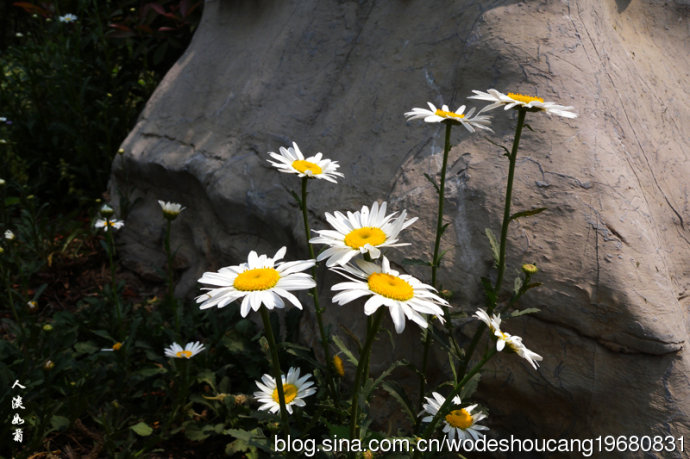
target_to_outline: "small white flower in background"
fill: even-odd
[[[124,226],[124,222],[120,220],[114,219],[107,220],[105,219],[98,219],[93,226],[97,229],[102,229],[107,232],[110,226],[116,230],[118,230]]]
[[[188,344],[183,348],[175,342],[168,348],[165,349],[165,356],[173,358],[184,358],[189,359],[200,353],[205,347],[199,341],[186,343]]]
[[[7,119],[6,117],[0,117],[0,123],[4,123],[8,120]]]
[[[77,21],[77,16],[73,14],[69,13],[58,17],[59,22],[66,23],[71,23]]]
[[[290,291],[312,289],[316,284],[311,275],[301,272],[315,265],[315,260],[305,260],[275,263],[283,258],[286,252],[286,247],[281,247],[272,259],[265,255],[258,255],[254,250],[249,253],[247,262],[240,265],[221,268],[218,272],[205,272],[197,282],[217,286],[217,288],[205,288],[208,292],[197,297],[197,303],[201,303],[200,310],[216,306],[221,308],[234,301],[242,298],[241,309],[241,317],[246,317],[250,310],[258,311],[262,304],[268,309],[279,308],[285,308],[283,297],[299,309],[303,309],[301,303]]]
[[[99,210],[99,212],[103,217],[107,217],[111,216],[115,213],[114,212],[113,208],[106,204],[103,204]]]
[[[316,393],[316,388],[312,387],[314,383],[310,380],[311,374],[306,374],[300,378],[300,369],[292,367],[288,370],[288,374],[281,377],[286,408],[289,414],[293,413],[292,406],[297,406],[302,407],[306,405],[303,399]],[[279,397],[275,378],[268,374],[263,374],[261,382],[256,381],[256,385],[260,390],[254,393],[255,399],[262,404],[258,409],[269,411],[274,414],[280,411]]]
[[[30,310],[34,310],[37,308],[38,304],[35,300],[31,300],[27,302],[27,306],[29,309]]]
[[[473,316],[479,319],[487,325],[497,338],[496,347],[497,351],[502,351],[506,345],[521,357],[526,360],[532,365],[534,369],[538,368],[538,362],[543,360],[542,356],[526,348],[522,341],[522,337],[511,335],[501,330],[500,325],[501,319],[494,314],[491,318],[484,310],[480,309]]]
[[[5,239],[10,240],[10,241],[14,239],[15,239],[15,237],[14,233],[10,230],[9,229],[5,231],[4,234]]]
[[[572,111],[575,107],[559,105],[553,102],[544,102],[543,98],[513,93],[504,94],[494,89],[490,89],[486,92],[475,90],[471,91],[476,95],[467,98],[492,102],[491,104],[483,108],[480,112],[488,111],[505,104],[505,110],[523,107],[531,111],[543,111],[550,115],[553,114],[569,118],[576,118],[577,114]]]
[[[0,187],[3,186],[5,186],[6,182],[5,180],[0,178]]]
[[[356,259],[357,268],[351,265],[331,268],[351,281],[332,285],[331,291],[341,291],[333,297],[332,301],[341,306],[361,297],[370,296],[364,306],[364,313],[371,316],[379,307],[384,306],[388,308],[397,333],[403,333],[405,326],[405,318],[413,321],[423,328],[427,327],[427,320],[422,314],[436,315],[442,321],[443,311],[440,306],[449,306],[448,302],[433,293],[435,289],[411,276],[399,273],[391,268],[388,259],[383,255],[381,265]]]
[[[288,148],[280,147],[280,154],[269,152],[269,155],[278,162],[269,160],[267,161],[281,172],[298,174],[299,177],[305,177],[323,179],[337,184],[336,176],[343,177],[343,174],[336,171],[340,167],[337,161],[321,158],[324,156],[320,152],[306,159],[295,142],[293,142],[293,146]]]
[[[445,417],[443,432],[447,434],[448,438],[452,440],[457,437],[460,440],[476,440],[485,435],[480,431],[488,430],[488,427],[476,424],[487,417],[485,413],[481,412],[473,413],[477,405],[472,405],[464,408],[460,408],[461,400],[459,396],[455,396],[452,401],[455,406]],[[429,415],[423,418],[421,422],[431,422],[438,412],[441,407],[446,401],[445,397],[436,392],[432,392],[433,398],[429,397],[425,397],[427,403],[423,405],[423,411],[418,415],[427,414]]]
[[[447,105],[442,105],[441,109],[437,109],[435,105],[428,101],[429,109],[421,108],[413,108],[410,112],[404,113],[408,120],[424,119],[426,123],[438,123],[448,121],[463,125],[469,132],[473,132],[477,129],[492,131],[489,126],[491,117],[478,114],[472,118],[476,108],[471,108],[465,115],[464,111],[466,107],[465,105],[460,106],[455,112],[450,111]]]
[[[337,211],[333,214],[325,213],[326,220],[335,230],[321,230],[315,231],[320,236],[310,239],[311,244],[326,244],[330,247],[317,256],[317,262],[327,258],[326,265],[330,267],[337,265],[344,265],[352,259],[355,255],[368,253],[371,258],[375,259],[380,257],[382,247],[394,247],[408,245],[408,243],[397,243],[399,233],[416,221],[417,217],[405,221],[406,213],[405,209],[395,220],[396,212],[386,215],[387,203],[383,202],[380,206],[375,201],[370,210],[367,206],[363,206],[361,211],[347,212],[347,216]]]
[[[159,205],[160,205],[165,218],[168,219],[173,220],[185,209],[181,204],[177,203],[169,202],[165,202],[161,200],[158,200]]]

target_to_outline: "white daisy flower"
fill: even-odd
[[[164,215],[166,219],[174,220],[185,208],[181,204],[172,202],[165,202],[161,200],[157,200],[160,206]]]
[[[285,403],[288,413],[293,414],[292,405],[302,407],[306,404],[303,399],[316,393],[316,388],[312,387],[314,383],[310,380],[311,374],[306,374],[300,378],[300,369],[291,367],[288,372],[287,376],[282,375],[281,379],[282,383]],[[274,414],[280,411],[279,397],[275,378],[268,374],[262,375],[262,382],[256,381],[256,385],[260,390],[254,393],[254,396],[262,405],[257,409],[269,411]]]
[[[7,229],[4,233],[4,235],[5,239],[10,240],[10,241],[14,239],[15,239],[15,235],[11,230]]]
[[[464,115],[465,105],[460,106],[455,112],[450,111],[447,105],[442,105],[441,109],[437,109],[435,105],[428,101],[429,110],[422,108],[413,108],[410,112],[404,113],[408,120],[423,119],[428,123],[438,123],[446,121],[450,121],[456,124],[461,124],[470,132],[474,132],[477,129],[493,131],[489,126],[491,117],[478,114],[472,118],[476,108],[472,108]]]
[[[449,306],[448,302],[433,293],[435,289],[428,285],[424,284],[410,275],[400,274],[396,271],[391,269],[388,259],[383,255],[381,266],[362,260],[356,260],[357,267],[349,265],[331,268],[352,281],[335,284],[331,289],[340,292],[333,297],[333,302],[342,305],[364,296],[371,296],[364,305],[364,311],[366,315],[371,315],[381,306],[387,306],[397,333],[402,333],[405,327],[405,318],[412,320],[423,328],[427,328],[427,319],[421,314],[432,314],[438,316],[439,320],[443,321],[443,311],[440,306]]]
[[[485,413],[481,412],[473,413],[477,405],[473,405],[462,408],[460,407],[461,401],[460,396],[455,396],[452,401],[455,406],[445,417],[443,432],[447,434],[448,438],[452,440],[456,438],[459,440],[477,440],[484,435],[481,431],[488,430],[488,427],[476,424],[487,417]],[[436,392],[432,392],[433,398],[429,397],[425,397],[427,403],[423,405],[423,411],[418,415],[427,414],[429,415],[423,418],[421,422],[431,422],[438,412],[441,407],[446,401],[445,397]]]
[[[184,358],[189,359],[200,353],[201,351],[205,349],[204,345],[198,341],[187,343],[185,347],[183,348],[175,342],[168,348],[164,349],[165,356],[172,358]]]
[[[569,118],[576,118],[577,114],[572,111],[575,107],[559,105],[553,102],[544,102],[544,98],[523,95],[514,93],[509,93],[506,95],[494,89],[489,89],[488,92],[473,90],[474,95],[467,98],[492,102],[491,104],[483,108],[480,112],[488,111],[505,104],[505,110],[517,107],[523,107],[531,111],[545,111],[548,115],[553,114]]]
[[[336,176],[343,177],[343,174],[336,171],[340,167],[337,161],[332,161],[328,159],[322,159],[322,153],[319,153],[306,159],[295,142],[288,148],[280,147],[280,154],[272,152],[268,154],[278,162],[267,160],[281,172],[290,173],[296,173],[300,177],[317,178],[327,180],[336,184]]]
[[[316,284],[311,275],[300,272],[312,267],[315,263],[314,259],[279,263],[275,261],[282,259],[286,252],[286,247],[281,247],[273,258],[250,251],[247,262],[240,265],[221,268],[218,272],[206,272],[197,282],[217,286],[217,288],[205,288],[208,292],[196,298],[197,303],[202,303],[200,308],[204,309],[215,306],[222,307],[242,297],[241,310],[242,317],[246,317],[250,310],[258,311],[263,303],[268,309],[283,308],[285,304],[282,298],[286,299],[296,307],[302,309],[301,302],[289,291],[312,289]]]
[[[333,214],[325,213],[326,219],[335,230],[321,230],[315,231],[320,236],[311,239],[309,243],[318,244],[327,244],[331,246],[316,257],[318,261],[328,258],[326,265],[330,267],[337,265],[344,265],[356,255],[367,253],[374,259],[379,258],[381,254],[380,248],[410,245],[406,243],[397,243],[399,233],[416,221],[417,217],[405,221],[406,213],[404,209],[398,218],[394,218],[397,212],[386,215],[387,203],[383,202],[380,206],[375,201],[370,210],[367,206],[363,206],[361,211],[347,212],[347,217],[338,211]]]
[[[99,212],[102,216],[106,217],[107,216],[112,216],[114,213],[114,209],[107,204],[103,204],[99,210]]]
[[[98,219],[93,226],[97,229],[102,229],[107,232],[110,227],[116,230],[120,229],[124,226],[124,222],[120,220],[116,219],[109,219],[111,220],[103,219]]]
[[[506,345],[521,357],[526,360],[532,365],[534,369],[538,368],[538,362],[543,360],[543,357],[527,348],[522,342],[522,337],[511,335],[507,332],[503,332],[500,328],[501,318],[495,315],[490,318],[484,310],[480,309],[473,315],[482,321],[487,325],[497,338],[496,345],[497,351],[502,351]]]
[[[58,21],[64,23],[69,23],[77,21],[77,16],[73,14],[69,13],[58,17]]]

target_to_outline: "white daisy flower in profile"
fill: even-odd
[[[114,211],[112,207],[111,207],[107,204],[103,204],[99,210],[99,213],[104,217],[108,217],[113,215]]]
[[[340,292],[333,297],[333,302],[342,305],[364,296],[370,296],[364,306],[365,315],[371,315],[381,306],[387,306],[397,333],[402,333],[405,327],[405,318],[413,321],[423,328],[427,328],[427,319],[421,314],[430,314],[438,316],[439,320],[443,321],[443,311],[440,306],[449,306],[448,302],[433,293],[435,289],[411,276],[399,273],[391,268],[388,259],[383,255],[381,265],[361,260],[356,261],[357,267],[350,265],[331,268],[351,281],[333,285],[331,289]]]
[[[326,219],[335,230],[322,230],[314,231],[320,235],[311,239],[309,243],[318,244],[326,244],[330,247],[317,256],[317,262],[327,258],[326,265],[330,267],[337,265],[344,265],[352,259],[355,255],[368,253],[372,259],[380,258],[381,252],[380,248],[410,245],[406,243],[397,243],[399,233],[416,221],[417,217],[405,221],[406,214],[405,210],[395,219],[396,212],[386,215],[387,203],[383,202],[380,206],[375,201],[370,210],[367,206],[363,206],[361,211],[347,212],[347,216],[337,211],[333,214],[325,213]]]
[[[15,235],[11,230],[7,229],[4,233],[4,236],[6,240],[10,240],[10,241],[15,239]]]
[[[241,317],[246,317],[250,310],[258,311],[262,304],[268,309],[279,308],[284,308],[284,297],[297,308],[302,309],[301,302],[289,291],[302,290],[313,288],[316,284],[311,275],[301,272],[315,265],[315,259],[276,263],[283,258],[286,252],[286,247],[281,247],[272,259],[265,255],[259,255],[254,251],[249,252],[248,261],[239,265],[221,268],[218,272],[205,272],[198,282],[215,286],[217,288],[205,288],[208,292],[196,298],[197,303],[202,303],[200,308],[204,309],[216,306],[221,308],[234,301],[242,298],[241,309]]]
[[[71,23],[77,21],[77,16],[73,14],[69,13],[58,17],[58,21],[64,23]]]
[[[165,202],[159,199],[158,202],[166,219],[174,220],[185,208],[181,204],[172,202]]]
[[[305,177],[323,179],[337,184],[335,177],[344,175],[336,170],[340,167],[337,161],[321,158],[324,156],[320,152],[306,159],[295,142],[293,142],[293,146],[288,148],[280,147],[280,154],[272,152],[268,154],[278,162],[267,160],[281,172],[298,174],[299,177]]]
[[[291,367],[287,375],[282,375],[281,379],[282,383],[286,409],[291,415],[293,412],[292,406],[297,406],[302,407],[306,405],[303,399],[316,393],[316,388],[311,386],[315,384],[310,380],[311,374],[306,374],[300,378],[300,369]],[[254,393],[255,399],[262,404],[258,409],[269,411],[274,414],[280,411],[279,397],[275,378],[268,374],[263,374],[261,382],[256,381],[256,385],[260,390]]]
[[[471,108],[465,115],[464,111],[466,107],[465,105],[460,106],[455,112],[449,110],[448,105],[443,105],[439,110],[432,102],[427,102],[430,109],[420,108],[414,108],[409,112],[404,113],[408,120],[423,119],[428,123],[438,123],[448,121],[463,125],[469,132],[473,132],[477,129],[492,131],[489,126],[491,117],[478,114],[473,117],[476,108]]]
[[[118,230],[124,226],[124,222],[122,220],[114,219],[97,219],[94,225],[95,229],[102,229],[106,232],[111,228]]]
[[[473,316],[484,322],[494,334],[497,339],[496,344],[497,351],[501,351],[507,346],[521,357],[529,362],[535,370],[538,368],[538,362],[543,360],[543,357],[527,348],[522,342],[522,337],[511,335],[507,332],[503,332],[500,328],[501,319],[493,314],[491,318],[484,310],[480,309]]]
[[[487,417],[485,413],[481,412],[473,413],[477,406],[477,404],[461,408],[461,400],[459,396],[455,396],[452,401],[455,406],[445,417],[443,432],[447,434],[448,438],[452,440],[456,438],[459,440],[477,440],[484,435],[481,431],[488,430],[488,427],[476,424]],[[423,411],[419,415],[427,414],[427,417],[422,418],[422,422],[431,422],[437,414],[439,410],[446,400],[443,396],[436,392],[432,392],[433,398],[429,397],[425,397],[427,403],[423,405]]]
[[[198,341],[187,343],[184,348],[175,342],[168,348],[167,347],[164,351],[166,357],[175,358],[182,358],[189,359],[200,353],[206,347]]]
[[[476,90],[471,91],[476,95],[467,98],[492,102],[491,104],[483,108],[480,112],[488,111],[503,105],[505,110],[523,107],[530,111],[543,111],[550,115],[553,114],[569,118],[576,118],[577,114],[572,111],[575,107],[559,105],[553,102],[544,102],[543,98],[513,93],[504,94],[494,89],[489,89],[488,92],[484,92]]]

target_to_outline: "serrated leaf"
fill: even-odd
[[[542,285],[544,285],[540,282],[535,282],[537,283],[532,283],[528,284],[525,290],[527,290],[538,287]]]
[[[300,209],[302,208],[302,202],[300,197],[292,190],[288,190],[289,192],[295,200]]]
[[[432,264],[431,262],[423,260],[416,258],[406,258],[402,260],[402,264],[409,265],[414,265],[431,266]]]
[[[354,355],[347,347],[344,342],[340,338],[340,337],[336,335],[332,335],[333,342],[338,348],[346,357],[349,362],[356,367],[358,366],[358,359]]]
[[[500,254],[500,248],[496,238],[493,232],[488,227],[484,230],[489,241],[492,252],[493,257],[496,265],[498,265],[500,257],[499,252]]]
[[[514,291],[515,295],[518,295],[521,289],[523,284],[523,279],[519,276],[515,278],[514,283]]]
[[[527,309],[513,311],[510,316],[511,317],[518,317],[524,315],[540,312],[540,309],[536,308],[525,308]]]
[[[510,156],[510,150],[506,147],[502,145],[495,142],[488,138],[486,138],[484,139],[495,146],[502,148],[505,152],[505,156]]]
[[[462,401],[469,399],[473,395],[477,388],[480,380],[480,373],[476,373],[469,381],[468,380],[462,388],[460,392],[460,397]]]
[[[51,425],[54,430],[61,430],[65,429],[69,427],[70,423],[69,419],[63,416],[55,415],[53,415],[50,420]]]
[[[481,280],[482,285],[487,296],[491,303],[494,303],[497,298],[497,296],[494,290],[493,286],[489,280],[488,278],[482,277]]]
[[[371,394],[376,387],[388,376],[397,368],[407,364],[407,362],[403,360],[399,360],[394,362],[385,370],[375,380],[371,381],[371,384],[366,384],[363,390],[364,400],[368,399]],[[366,382],[369,383],[370,381]]]
[[[511,221],[520,218],[535,215],[540,213],[548,209],[545,207],[540,207],[542,208],[537,208],[529,210],[518,212],[509,217]]]
[[[440,188],[439,186],[434,179],[429,174],[425,173],[424,172],[424,177],[433,185],[438,195],[439,193],[440,195]]]
[[[140,422],[136,424],[131,426],[130,425],[130,429],[140,436],[150,436],[154,429],[144,422]]]
[[[523,123],[523,126],[527,128],[531,131],[534,132],[534,131],[530,125],[526,123]]]
[[[451,222],[448,222],[443,225],[439,234],[439,237],[441,237],[444,233],[446,229],[450,223]]]
[[[406,393],[400,384],[394,381],[387,381],[382,383],[381,387],[397,401],[402,408],[404,413],[408,415],[412,423],[416,422],[416,417],[415,410],[412,403],[409,399]]]

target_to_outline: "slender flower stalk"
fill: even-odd
[[[367,337],[361,352],[357,368],[353,389],[350,426],[350,439],[359,439],[360,427],[358,422],[359,414],[359,404],[360,390],[362,386],[366,381],[369,375],[369,359],[372,347],[374,341],[382,320],[384,312],[384,308],[379,308],[375,313],[367,332]]]
[[[518,116],[513,144],[510,154],[508,155],[509,165],[508,177],[506,187],[503,222],[502,223],[499,249],[498,272],[497,278],[493,288],[494,294],[487,309],[488,314],[492,314],[497,306],[498,295],[501,289],[506,266],[506,253],[508,229],[510,222],[510,212],[516,160],[522,131],[528,109],[522,106],[517,106]],[[484,331],[487,327],[483,323],[477,329],[467,350],[462,369],[463,374],[467,369],[470,361]]]
[[[167,301],[170,306],[172,314],[174,318],[175,325],[175,329],[178,334],[180,333],[180,320],[177,300],[174,295],[173,261],[173,257],[170,242],[172,219],[166,218],[166,229],[164,243],[164,248],[166,253],[167,293]]]
[[[317,267],[315,264],[312,268],[312,275],[315,284],[312,289],[312,293],[317,321],[318,325],[326,364],[326,371],[329,390],[334,401],[336,400],[336,396],[333,367],[328,337],[326,333],[323,321],[322,314],[324,310],[320,307],[318,287]],[[307,176],[301,178],[301,198],[300,205],[302,212],[306,241],[309,251],[309,255],[310,259],[315,259],[315,254],[313,246],[310,240],[310,228],[308,216],[307,196],[308,196],[307,188],[309,177]]]
[[[266,335],[271,353],[273,370],[273,375],[275,379],[280,408],[281,426],[286,439],[287,439],[290,433],[288,414],[286,407],[285,397],[283,385],[277,346],[273,332],[268,311],[267,308],[262,305],[259,310],[263,323]]]

